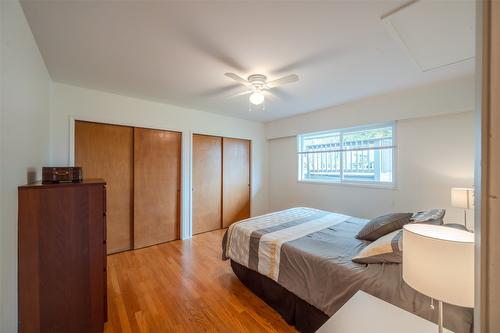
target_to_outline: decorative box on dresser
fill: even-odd
[[[82,333],[99,333],[104,331],[104,323],[107,319],[106,272],[106,183],[102,180],[85,180],[78,183],[45,184],[37,183],[19,187],[18,266],[18,282],[19,332]]]

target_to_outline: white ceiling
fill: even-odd
[[[230,1],[223,2],[159,1],[22,1],[23,8],[51,76],[55,81],[188,107],[258,121],[267,121],[324,108],[371,95],[473,73],[475,65],[471,59],[423,73],[405,53],[387,30],[380,18],[405,3],[404,1],[280,2],[252,2]],[[228,97],[244,90],[222,74],[232,71],[245,77],[253,73],[262,73],[273,79],[292,73],[300,75],[300,82],[274,89],[274,96],[268,96],[265,111],[248,112],[248,96]],[[459,39],[450,38],[450,42],[465,43]]]
[[[417,1],[396,11],[383,18],[389,30],[400,44],[402,48],[422,71],[427,71],[474,58],[475,50],[475,2],[471,1]]]

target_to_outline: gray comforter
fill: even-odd
[[[429,297],[422,295],[403,282],[400,264],[377,264],[363,265],[352,262],[351,258],[360,252],[369,242],[356,239],[355,235],[366,224],[366,220],[350,217],[338,218],[342,215],[306,208],[293,208],[295,209],[270,214],[233,224],[225,235],[223,242],[223,259],[232,259],[245,266],[272,278],[283,287],[330,316],[332,315],[360,289],[426,319],[437,322],[437,310],[431,310]],[[472,310],[451,305],[444,304],[444,326],[457,333],[472,333]],[[277,271],[275,275],[262,270],[258,263],[265,258],[263,241],[266,237],[271,239],[271,249],[278,249]],[[318,219],[322,221],[312,231],[299,234],[298,238],[288,236],[276,247],[276,240],[269,236],[278,231],[283,232],[290,228],[309,223],[313,226]],[[241,249],[248,239],[248,259],[242,259]],[[328,214],[333,214],[334,222],[326,223],[327,227],[321,228],[322,223],[330,218]],[[231,245],[231,238],[236,238]],[[259,229],[260,224],[266,227]],[[258,225],[252,229],[252,225]]]

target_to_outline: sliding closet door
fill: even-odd
[[[193,157],[192,175],[193,173],[192,214],[193,234],[196,234],[221,228],[221,208],[222,160],[221,151],[222,139],[219,137],[200,135],[193,135],[193,149],[192,153]]]
[[[180,222],[180,164],[181,154],[181,133],[140,128],[134,128],[134,166],[135,170],[134,183],[134,248],[139,248],[173,240],[179,238]]]
[[[227,227],[233,223],[246,218],[250,217],[250,141],[241,139],[223,138],[223,228]]]
[[[107,184],[107,253],[113,253],[131,249],[132,245],[132,227],[133,177],[133,129],[130,127],[75,121],[75,165],[83,167],[83,174],[85,178],[104,178]]]

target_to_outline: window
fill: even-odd
[[[394,186],[395,155],[396,147],[394,134],[395,124],[386,124],[343,129],[334,130],[316,133],[298,135],[299,181],[311,181],[337,183],[351,183],[385,185]]]

